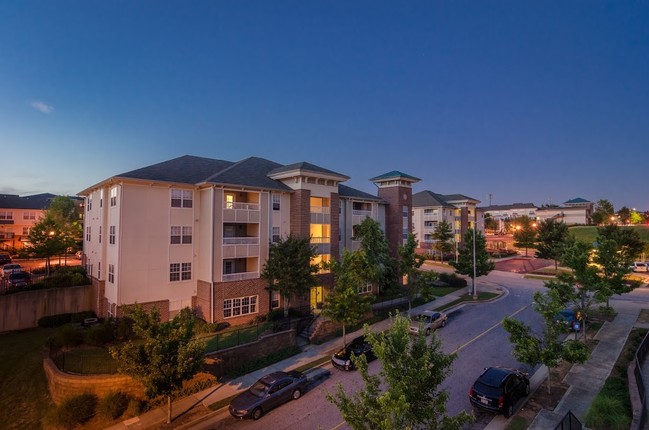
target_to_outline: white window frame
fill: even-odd
[[[108,282],[110,283],[114,283],[114,266],[113,264],[109,264],[108,267]]]
[[[116,226],[112,225],[113,226],[109,226],[109,244],[115,244],[116,240]]]
[[[192,244],[192,226],[171,226],[170,231],[170,244],[173,245]]]
[[[226,299],[223,302],[223,318],[231,318],[258,313],[258,295],[254,295],[252,296],[248,296]]]
[[[170,203],[172,208],[193,208],[193,190],[175,189],[170,189]]]
[[[112,207],[116,206],[117,202],[117,187],[114,187],[110,189],[110,206]]]
[[[188,262],[184,262],[182,263],[170,263],[169,280],[171,282],[175,282],[191,280],[191,267],[192,263]]]
[[[13,220],[13,212],[8,210],[0,210],[0,220]]]
[[[280,306],[280,299],[281,295],[279,291],[275,290],[271,290],[271,299],[270,301],[271,309],[278,309]]]
[[[366,282],[365,285],[360,285],[358,288],[358,294],[367,294],[372,292],[372,283],[370,282]]]
[[[280,227],[277,227],[273,226],[271,230],[271,237],[272,243],[279,243],[281,238],[281,236]]]
[[[86,240],[87,242],[91,242],[91,228],[92,227],[88,226],[86,228]]]
[[[275,211],[279,211],[281,208],[281,196],[276,194],[273,194],[272,197],[272,209]]]
[[[23,214],[23,220],[36,220],[36,212],[34,211],[24,211]]]

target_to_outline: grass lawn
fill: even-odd
[[[212,352],[232,347],[257,340],[260,334],[270,327],[270,323],[261,324],[247,327],[232,329],[202,338],[206,343],[206,353]]]
[[[118,363],[111,357],[107,348],[99,347],[89,347],[75,348],[65,353],[64,364],[64,370],[67,372],[82,374],[112,374],[117,373]]]
[[[574,235],[576,239],[589,243],[594,243],[597,236],[597,226],[576,226],[570,228],[569,232]],[[622,227],[626,229],[631,229],[637,232],[641,239],[645,244],[649,243],[649,227],[645,225],[639,225],[635,226]]]
[[[54,333],[56,329],[34,329],[0,334],[0,405],[2,405],[2,418],[0,422],[0,429],[41,429],[41,419],[53,404],[50,398],[45,375],[43,369],[43,346],[48,338]]]

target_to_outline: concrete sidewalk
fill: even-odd
[[[196,415],[195,424],[207,416],[216,413],[206,408],[215,403],[227,399],[245,390],[265,374],[280,370],[286,371],[298,368],[325,357],[329,357],[337,350],[342,347],[342,338],[337,338],[319,345],[311,344],[305,345],[301,353],[264,368],[231,380],[205,390],[188,397],[176,400],[172,404],[172,412],[174,419],[180,415]],[[167,410],[165,405],[110,427],[107,430],[142,429],[148,429],[163,426],[166,421]],[[470,289],[470,287],[460,289],[456,292],[446,295],[426,304],[413,308],[415,310],[435,309],[448,304],[456,300]],[[383,320],[372,325],[371,330],[376,331],[383,331],[389,327],[390,320]],[[500,287],[491,285],[478,283],[480,291],[504,292]],[[363,334],[363,329],[347,334],[347,340]],[[184,424],[177,427],[188,426]]]

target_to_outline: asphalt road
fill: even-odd
[[[448,413],[453,415],[463,410],[473,412],[467,396],[469,388],[485,367],[496,365],[514,367],[530,372],[534,370],[517,362],[511,354],[512,348],[507,335],[500,323],[504,316],[514,316],[538,330],[541,326],[541,318],[530,308],[533,292],[543,288],[543,282],[536,280],[526,280],[515,277],[494,273],[482,281],[507,288],[509,294],[500,300],[490,303],[466,305],[450,313],[448,325],[435,333],[441,338],[445,352],[457,352],[457,358],[449,375],[441,387],[449,392]],[[229,416],[227,411],[215,415],[209,420],[202,423],[195,429],[259,429],[263,428],[282,429],[345,429],[349,428],[343,421],[337,408],[325,399],[326,394],[335,392],[337,384],[341,383],[348,394],[357,390],[363,385],[358,372],[344,372],[327,366],[331,376],[314,384],[298,401],[290,402],[268,413],[258,421],[237,420]],[[470,428],[483,429],[493,417],[493,414],[479,412],[476,423]],[[380,363],[375,361],[369,364],[370,374],[380,371]]]

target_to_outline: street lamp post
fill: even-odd
[[[477,299],[476,282],[475,284],[476,276],[476,226],[474,222],[473,235],[473,247],[472,251],[473,261],[473,272],[472,287],[472,291],[473,299],[475,300]]]

